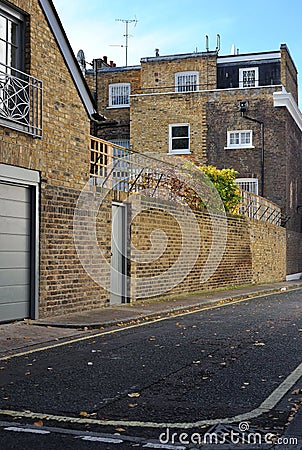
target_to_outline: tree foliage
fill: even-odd
[[[234,169],[230,168],[218,169],[216,167],[209,165],[211,166],[198,166],[199,169],[203,171],[214,185],[218,192],[221,198],[225,208],[226,212],[236,214],[238,214],[240,204],[241,200],[241,195],[240,190],[236,182],[236,177],[238,173]]]

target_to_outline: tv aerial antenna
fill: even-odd
[[[121,22],[125,24],[125,35],[124,33],[125,41],[125,45],[117,45],[115,46],[124,47],[125,49],[125,62],[126,68],[128,65],[128,57],[129,35],[129,25],[130,23],[134,23],[134,27],[135,27],[138,21],[136,18],[134,19],[114,19],[117,21]]]

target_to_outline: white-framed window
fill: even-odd
[[[24,17],[16,10],[9,7],[1,2],[0,3],[0,55],[1,71],[10,72],[11,68],[22,70],[23,66],[22,56],[24,52],[23,50],[24,40]],[[6,69],[2,69],[5,65]]]
[[[190,125],[187,123],[180,124],[169,124],[169,153],[174,154],[186,154],[190,153]]]
[[[109,107],[129,107],[130,105],[130,83],[116,83],[114,84],[110,84],[109,87]]]
[[[227,145],[224,149],[245,148],[254,148],[252,144],[252,130],[230,130],[232,131],[227,131]]]
[[[175,88],[176,92],[180,92],[197,91],[199,88],[199,72],[197,71],[187,71],[183,72],[179,72],[175,74]]]
[[[259,71],[258,67],[255,67],[251,68],[240,68],[239,71],[239,87],[243,88],[250,87],[257,87],[259,84]]]
[[[258,195],[258,179],[256,178],[237,178],[236,181],[241,190],[253,193]]]

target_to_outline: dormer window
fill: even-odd
[[[199,88],[199,72],[195,71],[188,71],[184,72],[179,72],[175,74],[175,88],[176,92],[180,92],[197,91]]]
[[[239,69],[239,87],[243,88],[252,87],[257,87],[259,84],[259,72],[258,67],[253,67],[255,68],[243,68]]]

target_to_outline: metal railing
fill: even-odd
[[[264,198],[253,193],[246,191],[242,190],[242,205],[241,203],[240,211],[243,216],[262,221],[268,222],[277,225],[281,225],[282,219],[281,208],[275,204]]]
[[[177,201],[177,194],[185,195],[187,193],[183,189],[184,181],[179,181],[174,171],[174,166],[170,165],[151,156],[137,153],[125,148],[101,139],[91,136],[90,176],[92,185],[130,194],[147,189],[151,197],[157,197],[157,188],[162,187],[166,188],[167,195],[166,199]],[[282,224],[281,208],[264,198],[250,192],[242,190],[242,202],[240,208],[240,213],[244,216],[249,218],[268,222],[278,225]],[[201,199],[197,198],[197,202]]]
[[[0,123],[7,127],[21,131],[36,137],[42,137],[42,81],[35,78],[16,69],[12,68],[0,63]]]

